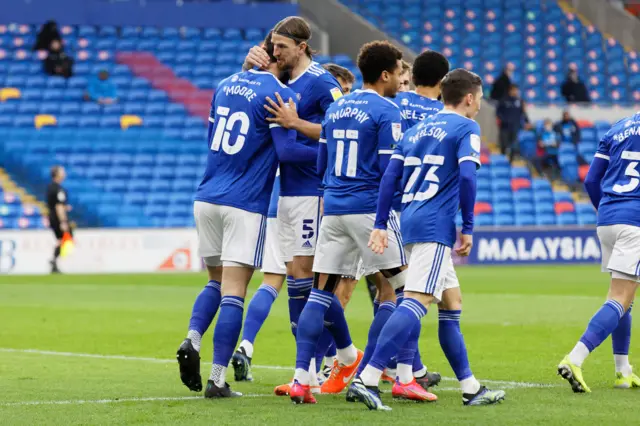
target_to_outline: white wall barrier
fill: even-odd
[[[75,251],[65,258],[60,258],[58,264],[62,272],[71,274],[90,273],[146,273],[166,271],[201,271],[201,261],[197,254],[197,238],[195,229],[154,229],[150,230],[120,229],[87,229],[74,232]],[[51,230],[0,230],[0,274],[45,274],[50,272],[50,263],[55,245],[55,239]]]

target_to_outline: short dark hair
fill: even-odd
[[[450,69],[450,65],[446,57],[439,52],[431,50],[427,50],[418,55],[414,62],[412,72],[412,80],[415,86],[435,87],[446,76]]]
[[[354,83],[355,79],[354,75],[351,71],[346,68],[333,63],[328,63],[323,65],[323,67],[337,79],[338,77],[348,83]]]
[[[51,167],[50,171],[50,175],[52,179],[55,179],[58,175],[61,170],[62,170],[62,166],[58,165],[55,165]]]
[[[267,35],[264,40],[262,44],[263,49],[266,51],[269,56],[270,60],[272,63],[277,61],[275,57],[274,56],[274,45],[271,39],[271,38],[273,34],[273,30],[271,30]]]
[[[378,81],[383,71],[391,72],[395,71],[398,66],[397,61],[402,59],[402,52],[392,44],[387,41],[373,41],[362,46],[358,55],[357,64],[362,74],[364,83],[372,84]]]
[[[461,68],[458,68],[448,73],[442,81],[441,86],[442,97],[445,104],[450,105],[459,105],[467,94],[471,93],[475,93],[478,89],[482,87],[482,79],[477,74]]]
[[[307,43],[305,52],[310,58],[314,52],[310,47],[308,43],[312,36],[312,31],[310,26],[304,18],[296,16],[290,16],[283,19],[276,24],[273,29],[273,34],[280,35],[294,40],[298,45],[303,42]]]

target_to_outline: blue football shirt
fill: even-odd
[[[401,231],[405,244],[435,242],[452,247],[456,240],[455,218],[459,208],[460,189],[459,184],[459,164],[465,161],[472,161],[480,167],[480,151],[481,147],[480,128],[476,122],[449,110],[443,110],[423,121],[406,132],[400,145],[394,153],[392,158],[404,161],[402,184],[404,190],[402,200]]]
[[[232,75],[219,84],[214,96],[209,121],[214,124],[210,127],[209,149],[206,168],[203,179],[196,192],[195,200],[234,207],[251,212],[267,215],[276,170],[279,164],[270,128],[277,127],[266,120],[268,113],[264,107],[267,95],[272,98],[277,91],[285,100],[296,95],[271,73],[253,70]]]
[[[280,192],[280,179],[279,174],[277,174],[274,181],[273,188],[271,194],[268,211],[267,216],[269,218],[277,218],[278,204]]]
[[[413,91],[409,92],[399,92],[393,100],[400,109],[403,122],[403,131],[406,131],[428,117],[436,113],[442,109],[444,105],[440,101],[422,96]]]
[[[357,90],[332,104],[327,113],[323,125],[321,142],[326,143],[327,155],[327,168],[324,179],[324,215],[337,215],[375,213],[380,181],[389,158],[402,133],[401,113],[395,104],[372,90]]]
[[[301,119],[314,123],[321,124],[330,105],[342,95],[340,86],[336,79],[316,62],[312,62],[308,68],[302,74],[288,82],[288,86],[294,91],[298,100],[297,112]],[[284,164],[280,165],[281,181],[281,196],[322,196],[321,186],[322,182],[322,176],[318,176],[315,161],[308,164]],[[317,147],[319,141],[308,138],[298,131],[297,142],[308,146]]]
[[[617,122],[612,127],[601,140],[595,156],[610,161],[601,183],[603,195],[598,208],[598,219],[597,224],[600,226],[620,224],[626,224],[640,227],[640,112],[630,117]]]

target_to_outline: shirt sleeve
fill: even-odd
[[[318,78],[314,88],[318,101],[318,105],[324,115],[331,104],[343,96],[340,85],[339,84],[332,75],[328,74]]]
[[[213,132],[215,120],[215,91],[214,94],[212,98],[209,117],[208,122],[208,130],[207,143],[209,147],[210,148],[212,141]]]
[[[387,109],[381,115],[378,128],[378,153],[380,170],[386,170],[389,161],[402,137],[402,119],[400,111],[397,107],[392,107]]]
[[[321,135],[319,140],[319,144],[317,160],[316,166],[318,175],[324,178],[328,162],[328,156],[326,136],[326,124],[324,121],[322,124]]]
[[[472,122],[466,128],[457,148],[457,153],[458,163],[460,164],[466,161],[471,161],[475,163],[477,168],[481,167],[480,156],[481,146],[480,127],[476,122]]]
[[[610,149],[609,151],[610,143],[610,130],[603,137],[600,141],[597,149],[595,154],[595,158],[600,158],[607,161],[610,161]]]

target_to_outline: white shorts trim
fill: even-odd
[[[292,261],[294,256],[314,256],[318,237],[318,233],[320,218],[320,202],[321,198],[316,196],[298,197],[294,197],[280,196],[278,204],[278,231],[282,261],[286,263]]]
[[[409,254],[409,261],[408,274],[406,279],[404,292],[408,291],[433,295],[435,299],[439,302],[444,291],[453,288],[460,287],[451,256],[451,248],[439,243],[417,243],[407,246],[407,251]]]
[[[352,215],[333,215],[324,217],[321,224],[317,250],[313,268],[314,272],[345,275],[352,275],[360,269],[367,272],[395,268],[406,264],[406,258],[399,232],[390,231],[388,234],[389,238],[389,247],[382,255],[374,254],[368,246],[369,238],[375,223],[375,214],[354,214]],[[392,211],[393,220],[398,221]],[[364,265],[359,269],[359,261]]]
[[[278,222],[276,218],[267,218],[266,236],[263,261],[262,266],[262,272],[267,273],[283,275],[286,275],[286,267],[283,261],[280,247],[278,227]]]
[[[200,257],[205,258],[208,266],[218,266],[227,262],[235,262],[255,268],[261,268],[266,234],[266,217],[260,214],[251,212],[228,206],[214,204],[198,201],[194,201],[194,215],[198,240],[198,251]]]
[[[620,224],[620,225],[597,226],[597,233],[601,244],[602,260],[601,268],[603,272],[611,273],[613,278],[632,280],[640,283],[640,227]]]

